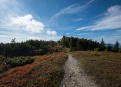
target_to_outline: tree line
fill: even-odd
[[[50,50],[49,48],[56,45],[57,43],[53,41],[49,41],[37,40],[27,40],[27,41],[19,43],[14,43],[16,42],[12,43],[14,42],[10,43],[0,43],[0,54],[4,55],[6,57],[23,56],[31,56],[36,55],[36,50],[40,56],[41,55],[48,53]]]
[[[110,44],[106,44],[103,39],[102,39],[100,43],[96,41],[86,39],[82,38],[72,37],[68,37],[64,35],[62,38],[62,40],[61,38],[58,42],[61,46],[62,44],[64,48],[65,47],[70,48],[70,51],[80,50],[84,51],[89,50],[104,51],[109,51],[116,52],[120,51],[121,53],[121,49],[119,47],[120,45],[118,41],[117,40],[115,44],[114,45],[114,46]]]
[[[58,45],[68,48],[70,48],[70,51],[80,50],[84,51],[89,50],[106,51],[118,52],[119,50],[121,53],[121,48],[119,49],[120,44],[119,43],[117,40],[115,44],[114,45],[114,46],[110,44],[106,45],[103,39],[102,40],[100,43],[96,41],[84,39],[85,38],[69,37],[68,37],[64,35],[60,40],[56,42],[55,41],[51,41],[35,40],[28,40],[24,42],[18,43],[15,42],[15,39],[12,39],[11,43],[0,43],[0,54],[4,55],[6,57],[22,56],[26,56],[41,55],[45,54],[50,53],[53,51],[51,50],[57,51],[56,46]]]

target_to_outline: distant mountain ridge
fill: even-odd
[[[109,45],[113,47],[115,45],[113,44],[108,43],[104,45],[107,47]],[[119,48],[121,48],[121,44],[120,43]]]

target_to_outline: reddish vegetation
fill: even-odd
[[[59,84],[63,75],[63,69],[62,65],[63,65],[67,58],[67,55],[64,53],[53,53],[55,54],[40,56],[34,56],[35,59],[34,63],[25,65],[25,66],[18,67],[10,69],[7,71],[3,73],[0,73],[0,87],[2,86],[3,87],[5,86],[10,87],[39,87],[37,86],[46,87],[55,87],[59,86]]]

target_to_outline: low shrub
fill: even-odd
[[[121,53],[121,48],[117,51],[120,53]]]
[[[33,57],[29,57],[28,55],[28,57],[20,56],[21,57],[8,58],[8,59],[7,63],[11,66],[9,67],[14,67],[21,66],[27,64],[33,63],[35,59]]]
[[[2,55],[0,55],[0,73],[7,71],[9,69],[9,65],[7,64],[6,63],[7,59]]]
[[[98,51],[97,52],[101,50],[99,48],[95,48],[94,51]]]

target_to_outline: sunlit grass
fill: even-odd
[[[73,52],[73,56],[79,60],[86,73],[90,76],[92,76],[93,79],[95,79],[96,83],[100,85],[102,87],[121,87],[121,53],[104,52],[100,52],[88,51],[79,51],[81,52],[77,51],[79,52]]]

